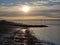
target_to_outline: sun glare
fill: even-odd
[[[30,8],[29,6],[23,6],[22,9],[23,12],[29,12]]]

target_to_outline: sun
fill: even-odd
[[[28,6],[23,6],[22,9],[23,12],[29,12],[30,11],[30,7]]]

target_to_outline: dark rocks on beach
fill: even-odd
[[[32,35],[31,32],[29,31],[28,27],[26,27],[27,25],[24,24],[14,23],[13,22],[8,22],[8,21],[2,20],[2,21],[0,21],[0,45],[56,45],[54,43],[48,42],[47,41],[38,40],[36,37]],[[24,26],[21,25],[24,25]],[[24,26],[25,26],[25,27]]]

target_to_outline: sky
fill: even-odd
[[[21,18],[22,17],[23,18],[24,17],[24,20],[26,16],[32,16],[33,18],[36,18],[37,15],[37,19],[40,16],[40,18],[60,18],[60,0],[0,0],[0,19],[5,17],[6,18],[6,17],[15,17],[15,18],[20,17]],[[27,13],[22,12],[22,10],[21,10],[22,8],[21,6],[25,5],[31,7],[30,11]],[[31,17],[29,17],[30,19]],[[24,16],[22,17],[22,16]],[[34,17],[35,16],[35,17]]]

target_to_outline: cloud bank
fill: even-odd
[[[31,16],[44,16],[52,18],[60,18],[60,0],[32,0],[34,1],[30,0],[8,0],[10,1],[6,0],[0,0],[0,16],[3,17],[14,17],[18,16],[16,17],[21,16],[28,16],[26,15]],[[31,7],[31,11],[27,13],[24,13],[20,10],[18,9],[21,9],[21,5],[26,5]]]

